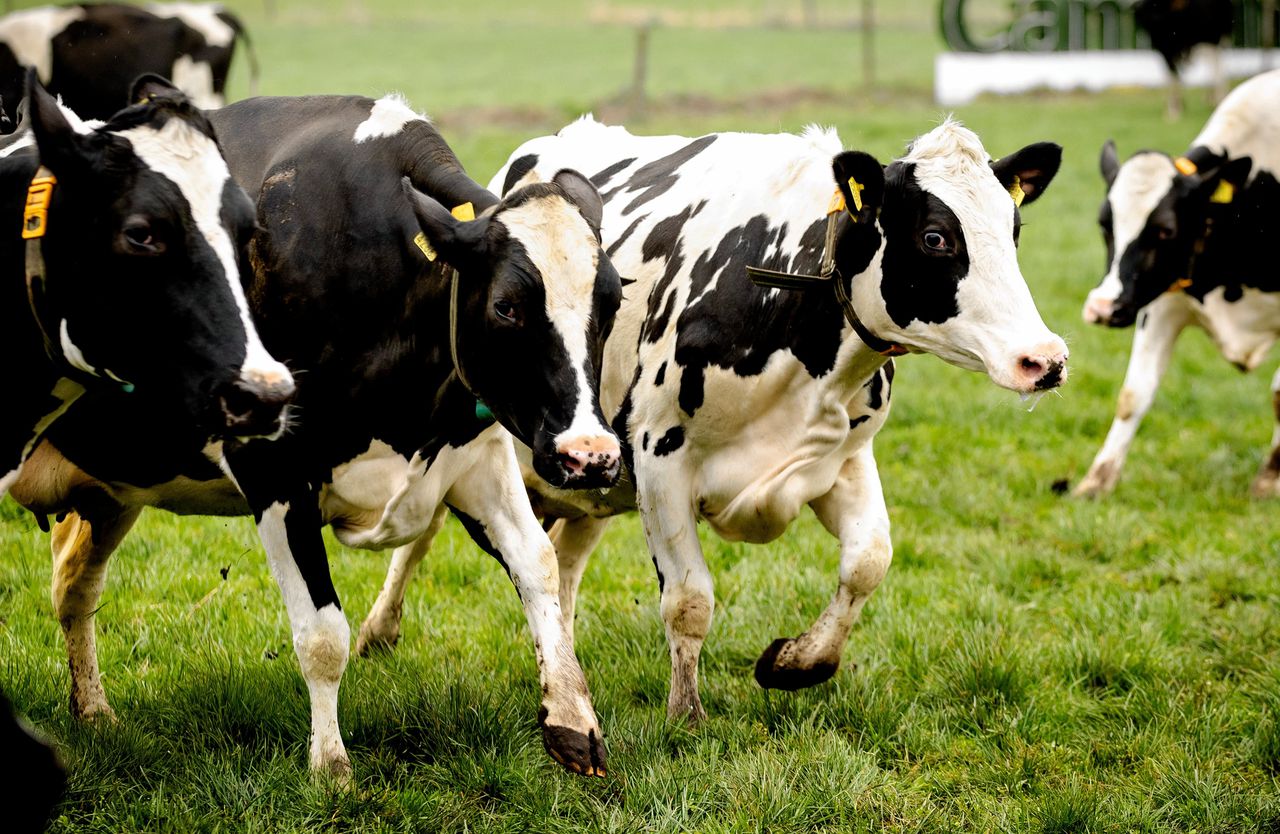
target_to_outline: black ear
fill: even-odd
[[[843,197],[850,215],[860,222],[870,223],[875,220],[876,214],[883,204],[885,187],[884,168],[875,157],[860,151],[843,151],[834,158],[832,164],[834,179]]]
[[[83,148],[79,137],[55,100],[38,81],[34,70],[28,70],[26,92],[31,126],[39,153],[40,162],[57,175],[64,176],[86,165],[86,152]]]
[[[560,188],[568,199],[579,209],[599,239],[601,235],[603,205],[600,195],[592,183],[580,173],[572,169],[562,169],[554,175],[552,182]]]
[[[133,82],[127,103],[128,105],[144,103],[156,97],[182,95],[181,91],[167,79],[152,73],[147,73],[140,76]]]
[[[1232,203],[1247,181],[1252,169],[1252,157],[1245,156],[1227,160],[1217,168],[1200,172],[1201,183],[1195,188],[1196,199],[1225,204]]]
[[[1024,196],[1021,202],[1026,205],[1037,199],[1049,185],[1060,167],[1062,147],[1052,142],[1041,142],[1030,145],[990,164],[997,178],[1005,189],[1012,190],[1016,180]]]
[[[1114,140],[1108,139],[1102,147],[1099,161],[1100,171],[1109,189],[1116,179],[1120,165]]]
[[[403,177],[402,187],[413,209],[421,231],[425,237],[430,249],[451,266],[461,269],[477,254],[482,240],[482,227],[487,221],[482,219],[464,222],[454,217],[450,210],[433,198],[414,187],[408,177]]]

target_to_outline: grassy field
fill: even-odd
[[[664,721],[668,666],[656,584],[636,518],[615,523],[587,573],[579,608],[578,645],[610,747],[610,778],[585,782],[562,773],[543,753],[535,727],[536,671],[519,604],[503,572],[451,523],[409,591],[402,642],[392,656],[352,660],[343,685],[341,715],[358,785],[349,793],[311,784],[306,772],[307,698],[289,642],[288,620],[248,520],[180,519],[149,511],[116,556],[97,623],[105,685],[121,722],[81,728],[67,717],[65,652],[48,603],[48,538],[9,500],[0,508],[0,676],[12,699],[59,743],[74,775],[54,831],[651,831],[1228,832],[1280,830],[1280,548],[1275,505],[1245,495],[1272,428],[1267,383],[1275,363],[1244,377],[1222,362],[1202,333],[1187,334],[1115,496],[1095,503],[1058,497],[1053,482],[1081,477],[1106,431],[1128,353],[1129,335],[1081,325],[1078,308],[1102,269],[1096,151],[1111,136],[1125,155],[1139,147],[1183,148],[1208,112],[1196,95],[1183,122],[1167,125],[1158,93],[984,101],[957,111],[996,156],[1045,137],[1065,145],[1064,168],[1044,200],[1026,211],[1021,263],[1047,322],[1072,345],[1072,381],[1030,414],[1012,395],[928,356],[901,360],[892,418],[876,444],[896,538],[894,566],[862,617],[835,681],[799,694],[761,692],[750,677],[755,657],[773,638],[803,631],[835,589],[837,549],[810,514],[768,547],[703,540],[717,583],[718,613],[702,661],[702,694],[711,719],[695,732]],[[239,3],[260,41],[266,93],[402,90],[439,121],[473,174],[484,181],[518,143],[610,98],[627,82],[629,32],[587,24],[582,3],[526,4],[508,15],[492,1],[438,13],[369,0],[355,17],[346,3],[283,4],[275,23],[263,19],[260,3]],[[846,144],[889,158],[943,115],[927,99],[929,55],[937,44],[923,21],[886,32],[882,62],[889,93],[858,94],[856,33],[665,31],[648,132],[797,129],[811,121],[837,125]],[[335,578],[354,628],[373,600],[388,558],[331,545]],[[807,98],[760,94],[799,88],[826,91]]]

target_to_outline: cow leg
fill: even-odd
[[[608,526],[610,519],[582,516],[574,519],[559,519],[550,530],[549,536],[556,549],[559,572],[559,599],[566,630],[572,645],[575,635],[576,596],[591,553],[599,542]]]
[[[561,613],[558,596],[559,582],[555,550],[530,507],[514,453],[508,445],[504,451],[480,455],[477,464],[450,487],[446,500],[476,542],[504,565],[521,601],[533,637],[543,697],[538,716],[545,746],[550,755],[570,772],[605,776],[605,748],[586,682]]]
[[[1116,414],[1103,446],[1097,454],[1088,472],[1074,490],[1076,496],[1095,497],[1112,491],[1117,483],[1126,455],[1144,416],[1152,404],[1161,379],[1167,369],[1177,338],[1189,321],[1189,316],[1180,299],[1167,293],[1140,313],[1125,379],[1118,400]]]
[[[339,685],[348,660],[350,632],[331,578],[321,531],[321,523],[316,493],[305,491],[286,500],[274,499],[258,516],[258,528],[272,573],[282,593],[290,621],[295,651],[309,692],[311,711],[310,766],[313,772],[330,774],[341,782],[350,781],[351,766],[340,733],[337,710]]]
[[[1273,431],[1271,451],[1251,486],[1251,494],[1256,497],[1274,497],[1280,495],[1280,369],[1278,369],[1271,382],[1272,403],[1277,424]]]
[[[436,511],[429,526],[421,537],[394,550],[387,576],[377,599],[360,627],[356,643],[356,653],[364,657],[376,650],[390,650],[399,641],[403,602],[408,582],[447,519],[447,507],[441,505]]]
[[[698,689],[698,668],[701,648],[709,631],[714,609],[714,585],[697,537],[696,522],[689,498],[693,490],[687,478],[667,467],[653,473],[637,459],[637,499],[648,546],[656,569],[661,595],[660,611],[663,619],[669,648],[672,674],[668,703],[669,720],[685,720],[694,725],[707,718]]]
[[[1180,120],[1183,110],[1183,95],[1179,73],[1174,69],[1170,69],[1170,77],[1167,102],[1166,119],[1171,122]]]
[[[868,443],[846,462],[833,488],[811,504],[819,520],[829,532],[839,540],[841,549],[839,584],[828,606],[811,627],[797,638],[777,638],[763,653],[755,666],[755,678],[762,688],[795,690],[815,685],[832,677],[839,668],[843,649],[866,601],[882,581],[889,567],[892,554],[889,520],[872,446]]]
[[[67,514],[52,530],[51,541],[53,564],[51,595],[54,610],[63,631],[71,679],[70,712],[79,719],[114,718],[101,681],[97,655],[94,617],[104,585],[108,560],[138,518],[142,507],[124,507],[102,494],[101,499],[84,502],[79,511]]]

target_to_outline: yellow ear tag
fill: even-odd
[[[22,234],[23,239],[32,239],[44,237],[47,227],[47,217],[53,188],[57,181],[51,173],[48,177],[37,177],[32,180],[28,190],[24,211]]]
[[[856,210],[860,212],[863,210],[863,203],[861,194],[865,187],[863,184],[857,182],[855,178],[849,177],[848,182],[851,196]]]
[[[1015,175],[1013,182],[1009,189],[1009,193],[1016,207],[1020,208],[1025,198],[1025,192],[1021,186],[1020,177]]]
[[[413,239],[413,243],[420,249],[428,260],[434,262],[438,256],[423,232],[419,231]],[[475,219],[473,203],[467,202],[454,207],[451,211],[451,215],[456,219],[463,222],[471,221]]]
[[[1224,180],[1219,182],[1218,186],[1213,194],[1210,198],[1210,202],[1221,204],[1228,204],[1233,201],[1235,194],[1235,186]]]
[[[844,199],[843,194],[839,189],[836,189],[829,202],[826,213],[828,216],[846,210],[846,203]]]
[[[1198,170],[1197,166],[1192,161],[1185,157],[1180,157],[1174,160],[1175,168],[1182,174],[1188,176],[1195,174]]]
[[[1192,282],[1190,278],[1181,278],[1174,281],[1167,291],[1171,293],[1182,291],[1191,286]]]

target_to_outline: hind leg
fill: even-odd
[[[104,496],[102,500],[96,500],[69,514],[54,527],[51,537],[53,568],[51,593],[54,610],[63,632],[71,678],[70,711],[77,718],[90,719],[98,717],[114,718],[114,713],[107,700],[101,681],[97,655],[94,619],[104,584],[108,560],[133,525],[141,511],[140,507],[125,507]]]
[[[447,517],[447,506],[441,505],[436,511],[427,530],[417,539],[408,544],[395,549],[384,584],[372,608],[360,627],[356,644],[356,653],[364,657],[374,650],[394,648],[399,639],[403,605],[406,588],[416,568],[430,548],[432,541],[439,532]]]
[[[1256,497],[1272,497],[1280,495],[1280,368],[1272,378],[1271,386],[1273,409],[1277,423],[1273,431],[1271,450],[1251,487],[1251,494]]]
[[[607,529],[610,519],[584,516],[573,519],[559,519],[549,531],[549,536],[556,549],[559,572],[559,597],[566,630],[572,644],[574,634],[576,599],[580,583],[591,554]]]

